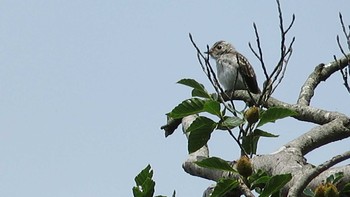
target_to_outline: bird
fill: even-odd
[[[228,42],[222,40],[217,42],[211,47],[207,53],[216,61],[217,73],[219,82],[223,86],[225,91],[243,90],[247,90],[252,93],[257,94],[261,92],[258,86],[257,79],[253,68],[247,59],[235,49],[233,45]]]

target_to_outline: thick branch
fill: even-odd
[[[273,98],[271,98],[265,103],[267,108],[274,107],[282,107],[290,109],[295,111],[299,114],[292,117],[303,121],[315,123],[321,126],[315,127],[308,132],[304,134],[292,141],[285,145],[287,147],[292,147],[297,149],[304,155],[313,150],[319,147],[332,142],[339,140],[344,139],[350,136],[350,119],[346,115],[336,112],[332,112],[320,109],[314,107],[295,104],[294,105],[285,103]],[[250,98],[245,91],[235,91],[233,95],[233,99],[243,100],[249,102]],[[257,97],[255,94],[253,97]]]
[[[334,112],[329,111],[309,106],[304,106],[296,104],[289,104],[276,99],[271,97],[265,104],[264,107],[268,108],[273,107],[282,107],[294,110],[299,114],[292,117],[296,119],[307,122],[309,122],[321,125],[330,122],[335,119],[341,117],[345,119],[348,119],[348,117],[342,113]],[[251,102],[251,99],[247,92],[243,90],[238,90],[233,93],[231,98],[225,97],[223,94],[223,98],[226,100],[232,99],[235,100],[241,100],[245,102]],[[253,99],[257,99],[259,95],[253,94],[252,95]],[[232,93],[226,93],[229,95]]]
[[[345,175],[344,176],[338,184],[337,182],[337,187],[340,189],[342,189],[345,185],[346,184],[350,182],[350,165],[347,165],[343,166],[331,168],[323,172],[316,177],[309,183],[307,187],[310,188],[316,188],[316,187],[330,176],[335,174],[341,172]]]
[[[291,173],[293,177],[291,181],[283,188],[282,192],[282,196],[286,196],[290,192],[290,188],[294,187],[296,184],[300,184],[301,179],[306,175],[312,174],[313,178],[311,182],[307,182],[310,189],[314,189],[331,175],[333,175],[338,172],[343,172],[344,176],[337,185],[338,189],[344,188],[344,185],[350,181],[350,165],[328,169],[333,165],[349,157],[349,153],[348,152],[334,158],[317,167],[312,165],[308,164],[299,151],[291,147],[287,148],[285,147],[275,153],[267,155],[263,155],[257,156],[252,159],[253,164],[256,169],[263,169],[271,175],[276,175],[280,174]],[[300,194],[298,195],[288,195],[291,196],[304,196]],[[316,170],[319,173],[313,174]]]
[[[347,54],[347,56],[345,56],[338,60],[339,61],[334,61],[327,64],[321,64],[316,67],[314,71],[309,76],[302,87],[299,95],[297,103],[301,105],[310,105],[311,99],[313,96],[316,88],[321,81],[326,81],[333,73],[342,69],[348,65],[348,58],[350,58],[350,54]]]
[[[292,147],[297,148],[301,151],[302,155],[305,155],[313,150],[326,144],[350,137],[350,130],[349,119],[338,118],[336,119],[323,125],[322,125],[315,127],[308,132],[304,134],[285,145],[287,147]]]
[[[321,173],[338,163],[347,159],[350,158],[350,151],[348,151],[344,153],[344,154],[333,157],[332,159],[318,166],[311,170],[307,173],[304,172],[302,177],[301,175],[298,180],[290,189],[288,196],[292,197],[297,196],[301,196],[302,192],[311,181],[312,180]]]

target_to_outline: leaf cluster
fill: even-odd
[[[291,174],[284,174],[280,175],[270,176],[265,172],[260,170],[258,170],[246,179],[241,179],[225,178],[221,179],[217,182],[215,187],[211,195],[213,197],[220,197],[224,196],[231,191],[238,188],[239,184],[239,180],[243,181],[250,189],[255,191],[260,194],[260,197],[264,197],[273,196],[271,197],[279,196],[281,190],[292,178]],[[200,166],[205,168],[226,171],[230,173],[236,173],[237,171],[232,167],[228,163],[228,162],[216,157],[211,157],[195,163]]]
[[[193,122],[187,130],[189,134],[188,145],[188,152],[191,153],[196,151],[206,144],[210,139],[212,133],[216,130],[226,130],[235,140],[244,153],[252,155],[252,154],[256,154],[258,142],[261,137],[278,137],[278,136],[262,130],[259,128],[267,123],[275,122],[276,120],[295,115],[297,113],[289,109],[276,107],[267,109],[261,111],[258,122],[252,127],[252,125],[244,129],[243,125],[248,124],[242,112],[235,111],[232,115],[226,115],[227,111],[232,111],[232,109],[228,109],[229,106],[219,101],[217,96],[214,94],[209,94],[203,85],[192,79],[183,79],[177,82],[192,88],[192,98],[186,99],[175,107],[172,111],[167,114],[168,117],[175,119],[180,119],[187,116],[207,112],[220,120],[216,121],[206,116],[201,115],[193,121]],[[238,128],[238,135],[234,135],[231,131],[236,128]]]

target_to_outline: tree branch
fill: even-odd
[[[328,111],[310,106],[304,106],[296,104],[291,104],[283,102],[272,97],[270,97],[270,99],[265,103],[264,107],[268,108],[275,107],[281,107],[290,109],[296,111],[298,114],[292,117],[294,118],[302,121],[309,122],[321,125],[329,122],[339,117],[349,118],[347,116],[341,113]],[[236,100],[241,100],[245,102],[251,102],[251,99],[246,91],[242,90],[237,90],[232,93],[232,97],[230,98],[223,96],[224,99],[227,100],[231,99]],[[259,95],[255,94],[251,94],[255,100]]]
[[[288,196],[292,197],[297,196],[301,196],[303,192],[303,191],[310,182],[317,176],[326,170],[338,163],[350,158],[350,151],[348,151],[340,155],[334,157],[330,160],[318,166],[306,173],[305,171],[303,174],[303,176],[298,177],[298,180],[294,182],[296,183],[290,188],[288,195]]]
[[[333,61],[327,64],[322,64],[318,65],[315,69],[309,76],[302,87],[298,98],[297,104],[304,105],[310,105],[311,98],[313,97],[315,89],[321,81],[326,81],[332,74],[341,69],[342,69],[348,65],[348,58],[350,58],[350,54],[346,54],[348,55],[343,57],[337,61]]]
[[[292,117],[298,120],[315,123],[321,126],[316,127],[285,145],[287,147],[291,147],[299,149],[303,155],[319,147],[332,142],[339,140],[344,139],[350,136],[350,118],[343,114],[336,112],[332,112],[317,108],[314,107],[295,104],[294,105],[282,102],[278,100],[271,97],[265,104],[267,105],[263,106],[267,108],[274,107],[281,107],[290,109],[296,111],[298,114]],[[243,100],[249,102],[250,97],[243,91],[235,91],[233,95],[233,99]]]
[[[293,140],[285,145],[287,147],[291,147],[298,148],[301,152],[304,156],[305,155],[315,149],[322,146],[327,144],[333,142],[350,137],[350,132],[349,119],[339,118],[336,119],[323,125],[322,125],[315,127],[308,132],[304,134]]]

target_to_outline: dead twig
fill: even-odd
[[[257,102],[259,106],[263,105],[271,96],[276,89],[282,81],[284,77],[288,63],[291,57],[293,51],[292,47],[295,41],[295,37],[293,37],[290,43],[286,47],[286,36],[292,27],[295,21],[295,14],[292,15],[292,19],[290,23],[287,28],[284,28],[284,23],[283,19],[281,6],[279,0],[276,0],[277,4],[278,11],[279,17],[279,23],[281,39],[280,46],[280,58],[277,64],[269,75],[263,58],[263,55],[258,29],[255,23],[253,23],[253,26],[256,38],[256,42],[258,50],[254,50],[250,42],[249,46],[251,50],[260,62],[262,68],[265,76],[265,80],[262,92]]]
[[[340,42],[340,39],[338,34],[336,38],[338,46],[341,52],[347,59],[348,65],[342,69],[339,69],[340,72],[343,80],[343,84],[349,93],[350,93],[350,88],[348,80],[348,76],[350,76],[349,69],[350,71],[350,60],[346,54]],[[342,30],[347,42],[348,49],[350,52],[350,26],[348,26],[349,30],[349,32],[348,33],[344,24],[343,18],[341,13],[339,13],[340,22],[342,27]],[[336,57],[334,56],[335,61],[337,61]]]

